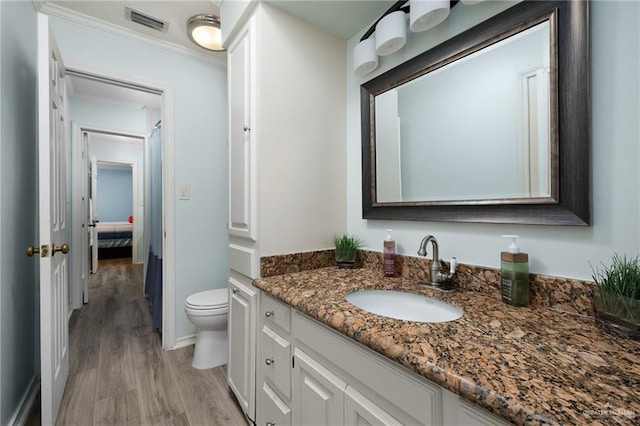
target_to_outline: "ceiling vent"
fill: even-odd
[[[127,6],[125,9],[125,18],[130,21],[147,27],[158,31],[166,33],[168,29],[169,23],[135,10],[134,10]]]

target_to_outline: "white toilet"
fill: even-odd
[[[185,304],[185,312],[190,322],[198,328],[192,367],[196,369],[207,369],[216,367],[227,363],[228,357],[228,336],[227,328],[228,306],[228,288],[220,288],[196,293],[188,297]]]

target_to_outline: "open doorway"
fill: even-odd
[[[70,284],[70,307],[77,309],[88,302],[88,279],[93,268],[99,264],[99,253],[109,257],[113,247],[107,248],[105,244],[115,244],[130,248],[132,262],[143,264],[146,270],[149,249],[150,231],[145,224],[145,206],[151,205],[145,176],[150,169],[149,138],[157,123],[164,120],[166,129],[171,126],[171,108],[165,107],[172,95],[169,90],[78,70],[73,68],[68,73],[72,89],[69,95],[72,142],[71,211],[72,238],[75,248],[72,258],[72,278]],[[101,210],[100,175],[119,174],[127,170],[130,182],[126,197],[130,199],[129,214],[125,213],[126,208],[111,213]],[[174,346],[174,291],[170,273],[163,273],[161,285],[163,300],[153,308],[163,320],[158,327],[165,348]],[[157,156],[162,190],[166,187],[167,174],[173,169],[172,156]],[[155,206],[163,227],[174,211],[165,201]],[[165,242],[173,239],[173,231],[171,225],[155,230]],[[173,269],[173,255],[169,253],[162,256],[165,260],[163,269]],[[173,141],[168,137],[161,137],[161,148],[169,151]],[[107,190],[109,195],[121,195],[122,190]],[[131,239],[126,241],[128,232]]]

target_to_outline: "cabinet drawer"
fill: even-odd
[[[266,324],[275,325],[287,333],[290,333],[291,329],[291,308],[285,304],[263,293],[263,296],[261,302],[261,313]]]
[[[291,398],[291,344],[274,331],[265,325],[262,330],[262,359],[257,361],[263,363],[262,370],[265,381],[267,381],[287,399]]]
[[[291,409],[282,401],[268,384],[264,383],[263,384],[260,397],[262,400],[263,411],[260,426],[270,426],[291,425]]]

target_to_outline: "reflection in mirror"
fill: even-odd
[[[578,0],[540,0],[520,2],[379,75],[361,84],[362,176],[362,217],[368,219],[444,221],[588,226],[591,219],[591,121],[589,39],[589,2]]]
[[[550,123],[551,73],[550,26],[547,20],[376,96],[375,101],[375,133],[377,202],[396,202],[495,200],[551,197],[551,182],[556,176],[551,169],[550,152],[556,149],[557,140],[551,140]]]

